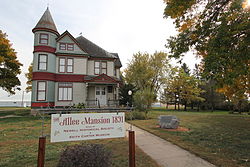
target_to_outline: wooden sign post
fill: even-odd
[[[45,136],[41,136],[40,138],[39,136],[39,141],[38,154],[38,158],[37,167],[44,167],[45,153],[46,138]]]
[[[135,132],[131,130],[129,132],[129,167],[135,167]]]

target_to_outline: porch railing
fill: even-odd
[[[107,104],[108,107],[118,107],[119,105],[119,100],[114,100],[108,99]]]
[[[89,108],[97,108],[95,107],[100,108],[100,103],[98,99],[93,99],[95,100],[86,100],[86,107]]]

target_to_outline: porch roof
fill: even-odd
[[[102,75],[94,76],[91,75],[85,76],[84,80],[88,83],[92,83],[107,84],[115,84],[120,83],[120,80],[116,79],[118,78],[111,77],[105,74],[100,74]]]

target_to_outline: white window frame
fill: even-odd
[[[58,101],[72,101],[73,99],[73,83],[65,82],[59,82],[58,85]]]
[[[47,82],[45,81],[37,81],[37,101],[46,101],[46,97],[47,87]],[[40,87],[43,86],[40,84],[44,84],[44,88]]]
[[[48,56],[47,54],[39,54],[38,57],[38,70],[47,70]],[[46,57],[45,61],[41,61],[41,57],[44,56]],[[44,65],[45,63],[45,68],[41,68],[43,63]]]

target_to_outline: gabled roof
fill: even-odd
[[[97,76],[89,76],[91,75],[85,76],[84,80],[85,78],[85,81],[89,82],[100,83],[116,83],[121,82],[115,78],[109,76],[105,74],[101,74]]]
[[[114,63],[115,67],[121,68],[122,66],[118,53],[110,53],[116,57],[116,58]]]
[[[83,48],[88,54],[90,54],[91,57],[98,58],[116,58],[115,56],[108,52],[103,49],[95,44],[84,37],[82,36],[77,37],[76,39],[80,45],[82,49]]]
[[[87,53],[84,49],[83,47],[82,49],[82,47],[74,37],[66,30],[64,33],[59,36],[56,40],[57,42],[65,36],[68,35],[76,44],[81,50]]]
[[[51,30],[58,33],[56,26],[50,13],[49,9],[48,7],[42,16],[37,24],[34,28],[33,31],[36,29],[46,29]]]

